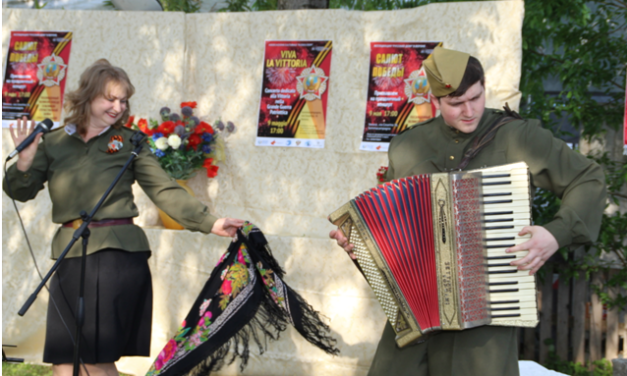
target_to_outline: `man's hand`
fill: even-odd
[[[240,219],[226,218],[219,218],[214,224],[212,228],[211,233],[219,236],[228,237],[234,237],[236,233],[237,229],[242,227],[245,221]]]
[[[329,233],[329,237],[336,240],[338,245],[342,247],[348,254],[351,258],[351,259],[356,260],[356,256],[355,255],[352,251],[354,247],[354,245],[348,243],[348,240],[344,235],[341,230],[337,229],[338,230],[333,230]]]
[[[507,253],[515,252],[529,249],[529,253],[521,259],[511,262],[510,264],[518,267],[518,270],[530,270],[530,275],[535,274],[538,270],[559,248],[558,242],[552,234],[542,226],[526,226],[520,231],[519,236],[527,234],[531,234],[531,238],[527,241],[506,250]]]

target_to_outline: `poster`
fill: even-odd
[[[371,42],[367,103],[364,130],[360,150],[387,152],[390,140],[410,125],[436,117],[436,110],[430,99],[430,90],[422,63],[441,42]]]
[[[68,69],[72,37],[72,32],[38,31],[11,31],[2,91],[2,111],[3,127],[7,127],[14,120],[26,115],[30,120],[41,121],[49,117],[57,127],[60,123],[63,104],[63,97]]]
[[[317,148],[324,148],[332,47],[332,41],[266,41],[265,47],[263,77],[256,143],[257,146],[271,146]]]

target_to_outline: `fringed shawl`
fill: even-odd
[[[272,255],[262,231],[247,222],[221,258],[176,334],[165,346],[145,376],[206,375],[226,364],[230,364],[237,358],[241,359],[241,371],[247,365],[250,341],[254,341],[262,354],[266,348],[268,339],[276,340],[289,323],[308,341],[328,353],[334,355],[340,352],[335,346],[336,340],[329,336],[329,328],[306,301],[283,281],[284,272]]]

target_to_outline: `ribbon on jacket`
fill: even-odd
[[[335,346],[336,340],[329,335],[330,329],[321,319],[318,313],[298,294],[283,281],[284,272],[273,256],[263,233],[255,226],[247,222],[221,258],[176,334],[166,344],[145,376],[205,375],[235,361],[236,357],[241,359],[240,370],[245,369],[249,356],[249,345],[252,340],[258,347],[261,354],[266,350],[268,339],[275,341],[290,323],[307,341],[334,356],[340,352]]]

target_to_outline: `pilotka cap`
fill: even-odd
[[[452,93],[457,90],[463,78],[470,55],[466,53],[447,49],[440,47],[436,47],[433,52],[423,63],[427,76],[431,91],[436,97],[442,97]]]

